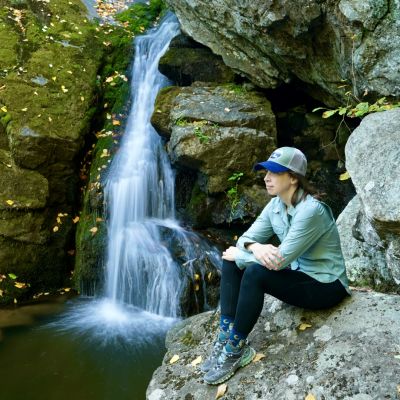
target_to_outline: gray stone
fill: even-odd
[[[209,48],[216,54],[221,55],[225,63],[237,72],[243,74],[260,87],[274,88],[285,82],[289,82],[295,78],[303,82],[313,96],[330,105],[345,104],[347,99],[346,92],[350,89],[357,96],[366,91],[377,96],[400,96],[400,73],[397,67],[400,61],[400,51],[397,45],[400,35],[400,26],[399,22],[400,6],[399,2],[378,1],[344,0],[339,2],[327,0],[319,1],[315,0],[281,1],[280,2],[215,0],[210,8],[210,2],[203,0],[167,0],[168,5],[176,12],[184,32]],[[347,87],[343,89],[343,82],[347,83]]]
[[[267,296],[262,314],[249,338],[253,347],[265,357],[238,371],[227,383],[226,399],[303,399],[310,393],[318,399],[340,400],[345,399],[396,399],[400,365],[398,360],[400,343],[397,333],[400,327],[400,297],[395,295],[355,292],[353,296],[330,310],[312,312],[282,304],[277,308],[275,298]],[[218,328],[219,313],[209,312],[195,316],[176,325],[168,334],[166,342],[167,350],[163,363],[155,372],[147,390],[147,399],[157,399],[160,395],[171,400],[190,399],[214,399],[218,388],[204,384],[199,367],[191,364],[199,355],[204,360],[210,349]],[[312,326],[304,331],[298,329],[304,321]],[[169,361],[175,353],[180,359],[171,365]],[[268,323],[275,328],[266,332],[263,327]]]

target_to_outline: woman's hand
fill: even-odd
[[[278,270],[282,264],[284,260],[279,251],[279,248],[269,244],[251,243],[253,244],[248,245],[247,249],[251,251],[255,257],[262,265],[271,270]]]
[[[235,261],[235,257],[237,254],[239,250],[237,247],[231,246],[229,248],[225,250],[222,254],[222,258],[229,261]]]

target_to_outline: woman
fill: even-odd
[[[306,156],[299,150],[292,147],[283,147],[274,151],[267,161],[256,164],[255,170],[265,169],[266,173],[264,181],[269,195],[277,197],[272,199],[249,229],[239,238],[236,247],[230,247],[222,253],[223,262],[221,282],[221,308],[220,331],[210,356],[202,366],[205,382],[209,384],[218,384],[227,380],[240,368],[250,363],[254,357],[256,351],[247,344],[246,338],[253,328],[262,310],[265,292],[289,304],[309,309],[322,309],[334,306],[350,293],[337,228],[330,208],[310,195],[305,178],[307,166]],[[278,247],[267,243],[275,233],[278,237],[281,243]]]

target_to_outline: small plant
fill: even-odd
[[[232,185],[228,191],[226,193],[228,200],[230,208],[230,221],[232,221],[233,217],[237,210],[237,208],[240,202],[240,197],[238,191],[238,185],[241,178],[244,174],[241,172],[236,172],[231,175],[228,179],[228,180]]]
[[[176,119],[174,124],[177,126],[179,126],[183,127],[188,125],[189,123],[190,122],[186,119],[182,117],[178,117],[180,118]]]
[[[339,107],[335,109],[329,109],[322,107],[315,108],[313,111],[314,112],[321,110],[327,110],[322,113],[322,118],[328,118],[336,114],[353,118],[357,117],[361,118],[370,113],[384,111],[400,107],[400,102],[396,103],[391,103],[386,100],[386,96],[376,101],[375,103],[371,104],[368,102],[360,102],[355,105],[349,105]]]
[[[210,137],[205,134],[200,126],[196,126],[193,131],[197,138],[199,139],[200,143],[208,144],[210,140]]]

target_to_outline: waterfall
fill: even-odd
[[[132,105],[118,152],[113,158],[105,184],[108,241],[106,259],[105,296],[99,298],[83,299],[53,324],[60,332],[72,332],[86,338],[95,339],[106,344],[110,341],[134,343],[136,349],[153,346],[181,315],[180,302],[181,293],[191,285],[199,291],[190,300],[196,304],[200,297],[199,309],[203,309],[207,299],[205,287],[191,281],[195,278],[205,281],[207,263],[220,266],[221,260],[215,248],[211,247],[197,235],[181,227],[175,218],[174,203],[174,176],[162,140],[150,123],[156,95],[162,87],[168,84],[168,80],[158,72],[158,63],[172,39],[179,31],[179,24],[175,16],[170,12],[157,29],[135,39],[135,57],[132,73]],[[208,270],[207,277],[212,273]]]
[[[135,57],[132,74],[132,104],[120,148],[113,160],[105,187],[105,197],[109,216],[108,227],[108,237],[106,289],[106,296],[114,302],[130,304],[157,314],[174,317],[179,314],[179,294],[181,290],[179,271],[168,250],[162,243],[159,231],[159,224],[180,227],[174,221],[174,175],[160,137],[150,123],[156,96],[160,89],[168,83],[167,79],[158,72],[158,62],[167,49],[172,38],[179,33],[179,24],[174,14],[169,14],[157,30],[153,30],[135,39]]]

